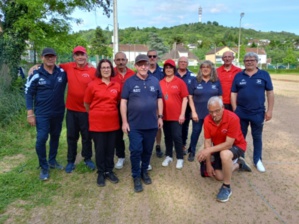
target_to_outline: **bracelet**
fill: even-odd
[[[158,118],[162,118],[163,120],[163,115],[158,115]]]
[[[36,116],[34,115],[28,115],[27,118]]]

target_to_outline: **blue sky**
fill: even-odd
[[[242,28],[250,28],[259,31],[284,31],[294,33],[299,35],[299,5],[298,0],[252,0],[248,1],[238,0],[229,0],[225,1],[215,0],[173,0],[169,1],[153,0],[118,0],[118,19],[120,29],[131,27],[138,27],[140,28],[153,26],[159,28],[191,23],[198,22],[198,8],[202,6],[202,22],[215,21],[224,26],[231,27],[239,27],[240,13],[246,13],[242,19]],[[99,26],[105,30],[108,24],[113,25],[113,15],[111,14],[110,18],[103,16],[103,12],[100,8],[91,12],[77,11],[72,16],[84,20],[80,25],[72,24],[73,31],[93,29]],[[113,28],[110,25],[110,30]]]

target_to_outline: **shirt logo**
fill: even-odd
[[[220,131],[224,134],[225,134],[229,131],[227,129],[223,129]]]
[[[178,89],[178,86],[176,85],[174,85],[170,87],[173,89]]]
[[[62,77],[58,77],[57,80],[58,82],[62,82]]]
[[[117,94],[117,90],[115,89],[111,89],[110,92],[114,94]]]
[[[211,88],[213,89],[217,89],[216,85],[212,85]]]
[[[150,86],[150,91],[153,92],[155,91],[155,87],[154,86]]]
[[[46,84],[46,80],[44,78],[40,78],[38,84],[41,85],[45,85]]]
[[[141,90],[139,86],[137,84],[135,87],[134,85],[133,91],[134,93],[141,92]]]
[[[203,89],[203,88],[202,84],[197,84],[199,85],[195,88],[199,89]]]
[[[189,79],[188,80],[188,84],[191,84],[191,81],[193,80]]]
[[[262,84],[262,80],[261,79],[257,79],[256,83],[258,84]]]
[[[246,81],[243,79],[242,79],[239,84],[242,85],[246,85]]]
[[[89,74],[85,73],[84,74],[83,72],[82,77],[86,78],[90,77]]]

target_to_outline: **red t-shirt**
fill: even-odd
[[[221,84],[222,90],[223,103],[226,104],[231,104],[230,98],[231,94],[231,89],[233,80],[236,74],[242,71],[242,69],[233,65],[230,66],[232,67],[228,71],[224,69],[224,65],[223,65],[218,68],[217,69],[217,73]]]
[[[213,120],[211,115],[207,115],[205,119],[204,120],[204,135],[205,139],[211,139],[214,145],[217,145],[222,143],[226,141],[226,137],[234,138],[235,140],[233,145],[238,147],[241,148],[245,153],[247,144],[245,140],[241,131],[240,121],[237,115],[234,113],[230,111],[225,109],[223,113],[223,116],[221,121],[219,125],[217,126],[215,122]]]
[[[188,91],[187,86],[183,80],[175,76],[174,77],[170,82],[166,82],[166,78],[162,79],[160,82],[160,84],[163,96],[163,119],[167,121],[178,121],[181,111],[183,98],[188,96],[189,95]]]
[[[68,84],[68,88],[66,102],[66,107],[67,109],[79,112],[86,112],[83,102],[85,90],[86,90],[88,83],[95,79],[95,75],[96,69],[93,67],[91,67],[87,64],[86,66],[82,68],[77,67],[77,66],[75,62],[71,62],[67,63],[61,64],[59,66],[65,70],[67,74]]]
[[[120,84],[121,88],[122,91],[122,89],[124,84],[126,80],[135,74],[136,73],[132,70],[128,68],[126,68],[126,74],[124,76],[120,73],[119,72],[116,67],[114,68],[115,76],[111,78],[111,80],[116,82]]]
[[[118,83],[111,81],[108,85],[104,83],[101,79],[97,78],[89,84],[85,92],[84,101],[85,103],[90,104],[89,119],[89,131],[101,132],[114,131],[120,129],[118,110],[117,106],[119,102],[120,98],[120,86]]]

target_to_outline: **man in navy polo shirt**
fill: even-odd
[[[157,64],[158,58],[157,51],[155,50],[149,50],[147,53],[148,58],[149,56],[149,67],[148,74],[153,76],[157,78],[159,81],[163,79],[165,75],[164,76],[163,69]],[[156,156],[162,159],[163,153],[160,146],[161,144],[162,129],[158,129],[157,135],[156,138]]]
[[[178,68],[176,74],[176,76],[181,78],[186,84],[189,91],[192,80],[196,78],[196,75],[192,73],[192,72],[188,70],[188,58],[184,56],[183,56],[178,59]],[[186,146],[188,135],[189,124],[191,117],[191,109],[188,103],[187,106],[185,114],[185,121],[182,126],[182,135],[183,145],[184,155],[188,154],[187,153]]]
[[[154,143],[158,128],[162,128],[163,124],[162,116],[163,112],[162,94],[158,79],[148,75],[149,63],[149,59],[147,55],[140,54],[135,58],[135,68],[137,72],[135,75],[126,80],[122,90],[121,103],[121,114],[123,123],[122,128],[123,132],[128,134],[130,143],[129,147],[130,151],[130,155],[132,175],[134,182],[134,188],[135,192],[141,192],[143,189],[141,181],[141,178],[145,184],[151,184],[151,179],[148,175],[147,169],[149,165]],[[157,114],[157,109],[158,111],[158,117]]]
[[[258,61],[258,55],[253,52],[248,52],[244,57],[245,69],[236,75],[232,84],[231,99],[232,107],[235,113],[239,116],[243,135],[246,139],[247,130],[250,123],[254,149],[253,156],[253,161],[258,171],[265,172],[265,168],[262,162],[262,134],[264,122],[271,120],[274,103],[274,95],[272,82],[269,73],[263,70],[261,70],[257,67]],[[265,91],[267,98],[267,108],[265,108]]]

